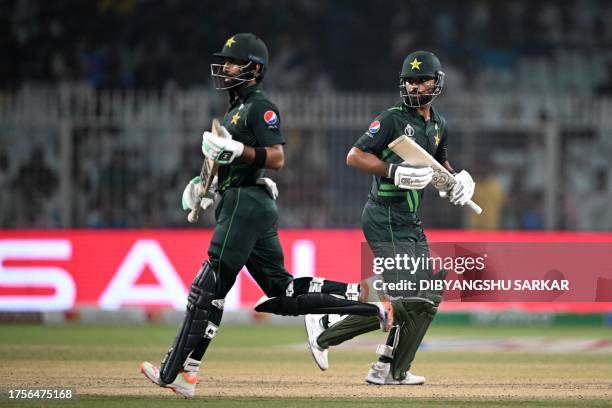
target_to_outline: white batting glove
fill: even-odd
[[[475,189],[475,183],[470,174],[466,170],[462,170],[462,171],[454,176],[456,183],[451,189],[448,193],[449,200],[452,204],[457,205],[463,206],[473,197]]]
[[[203,133],[202,150],[204,155],[220,164],[230,164],[236,157],[240,157],[243,153],[244,149],[244,144],[240,142],[232,140],[231,134],[223,127],[220,127],[224,137],[217,136],[210,132],[206,131]]]
[[[401,164],[390,164],[389,167],[387,177],[393,179],[396,186],[403,189],[424,189],[431,181],[434,173],[432,167],[427,167],[417,168],[408,166],[403,163]]]
[[[276,184],[272,179],[265,177],[256,180],[256,184],[259,185],[264,185],[268,193],[274,201],[275,200],[276,200],[279,194],[278,189]]]
[[[199,176],[192,179],[183,191],[182,198],[182,206],[183,210],[193,210],[197,205],[198,201],[201,208],[204,210],[208,209],[214,202],[215,195],[213,191],[216,189],[217,181],[217,177],[214,178],[209,191],[206,196],[200,199],[199,195],[202,188],[204,187]]]

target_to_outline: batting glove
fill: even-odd
[[[224,137],[217,136],[210,132],[206,131],[203,133],[202,150],[203,153],[206,157],[211,159],[220,164],[230,164],[236,157],[240,157],[243,153],[244,149],[244,144],[240,142],[233,140],[231,135],[224,127],[220,127]]]
[[[389,165],[387,177],[393,179],[396,186],[403,189],[424,189],[431,181],[434,173],[432,167],[427,167],[417,168],[408,166],[403,163],[401,164],[391,164]]]
[[[278,189],[276,184],[272,179],[265,177],[256,180],[256,184],[265,186],[266,190],[273,200],[276,200],[279,194]]]
[[[208,209],[214,202],[215,193],[213,192],[216,188],[217,182],[217,177],[214,178],[208,193],[204,197],[200,198],[200,193],[204,186],[199,176],[192,179],[183,191],[182,198],[182,206],[183,210],[193,210],[199,204],[203,211],[204,210]]]
[[[462,171],[454,176],[456,182],[448,193],[449,200],[452,204],[457,205],[463,206],[473,197],[475,189],[475,183],[470,174],[466,170],[462,170]]]

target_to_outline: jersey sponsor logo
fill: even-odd
[[[369,130],[368,130],[371,135],[376,134],[380,129],[380,122],[376,120],[370,123]]]
[[[276,125],[278,122],[278,117],[274,111],[270,110],[264,113],[264,121],[269,125]]]

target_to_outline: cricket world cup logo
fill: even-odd
[[[407,124],[404,131],[404,134],[410,138],[410,139],[415,140],[414,134],[415,132],[414,128],[409,124]]]

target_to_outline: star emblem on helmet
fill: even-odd
[[[416,57],[410,62],[411,66],[411,70],[420,70],[420,66],[422,63],[422,61],[418,61]]]
[[[233,36],[226,41],[225,46],[229,48],[231,48],[234,43],[236,43],[235,37]]]
[[[231,124],[235,125],[237,124],[239,119],[240,119],[240,115],[237,111],[236,114],[233,115],[231,119]]]

